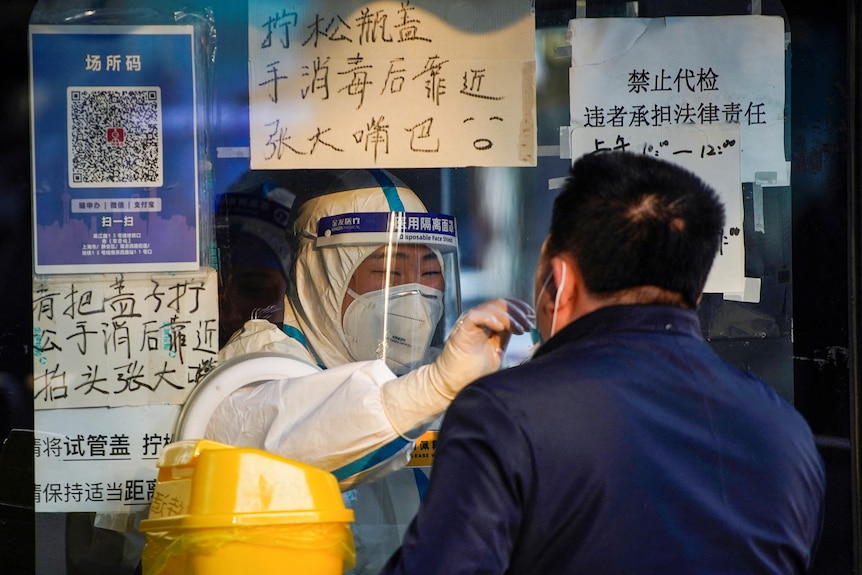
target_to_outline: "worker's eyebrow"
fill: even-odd
[[[387,258],[391,254],[391,258],[402,259],[408,259],[411,255],[396,248],[392,252],[385,250],[373,253],[366,259],[377,260],[382,260]],[[435,253],[429,250],[429,251],[421,256],[421,261],[435,260],[437,257]]]

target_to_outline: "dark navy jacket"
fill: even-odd
[[[810,431],[804,419],[767,384],[721,360],[701,337],[696,313],[666,306],[618,306],[600,309],[568,325],[541,347],[531,362],[482,378],[462,391],[447,412],[439,435],[429,490],[402,546],[383,572],[387,574],[633,575],[802,574],[809,567],[820,530],[825,474]]]

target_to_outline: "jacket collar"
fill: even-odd
[[[615,332],[675,333],[702,338],[699,320],[695,311],[669,305],[614,305],[598,309],[566,325],[537,350],[534,357],[544,355],[570,342]]]

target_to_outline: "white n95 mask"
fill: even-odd
[[[397,375],[402,375],[425,362],[432,339],[443,312],[443,292],[418,283],[410,283],[360,294],[348,288],[347,292],[355,299],[345,311],[342,323],[348,349],[356,361],[375,359],[383,359],[391,370]]]

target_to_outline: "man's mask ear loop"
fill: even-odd
[[[549,337],[553,337],[556,332],[555,328],[556,324],[558,307],[562,291],[564,289],[567,271],[567,267],[565,261],[561,261],[563,267],[561,277],[560,284],[557,289],[557,292],[555,298],[555,308],[552,317],[552,321],[551,326],[550,333]]]

